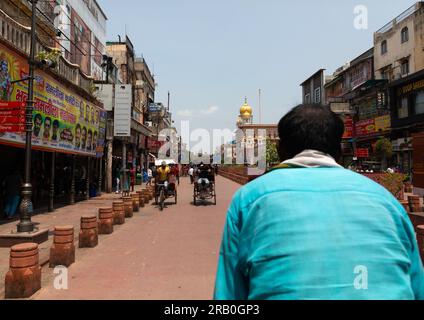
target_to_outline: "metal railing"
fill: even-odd
[[[385,33],[389,31],[397,24],[401,22],[406,19],[417,11],[423,6],[424,6],[424,2],[422,1],[421,1],[416,3],[410,7],[394,19],[385,25],[375,33],[377,34],[381,34]]]

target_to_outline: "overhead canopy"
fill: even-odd
[[[177,164],[174,160],[170,159],[164,159],[160,160],[156,160],[155,162],[155,166],[160,166],[163,164],[161,163],[165,161],[167,165],[173,165]]]

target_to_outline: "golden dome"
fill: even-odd
[[[250,118],[252,115],[253,111],[252,107],[248,104],[247,99],[246,97],[245,102],[240,109],[240,116],[243,118]]]

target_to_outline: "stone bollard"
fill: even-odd
[[[139,195],[136,193],[135,193],[131,195],[133,203],[133,212],[139,212],[140,204],[139,199]]]
[[[417,239],[420,253],[422,260],[423,264],[424,262],[424,226],[422,225],[418,226],[417,226],[416,230],[417,234]]]
[[[113,208],[106,207],[104,208],[99,208],[99,214],[98,229],[98,233],[102,235],[108,234],[112,234],[114,230],[113,225],[114,227],[114,212]]]
[[[74,233],[74,226],[59,226],[55,227],[54,234],[54,242],[52,248],[51,246],[49,264],[50,268],[54,268],[57,266],[63,266],[68,267],[75,262],[75,256]]]
[[[409,202],[407,201],[401,200],[400,202],[402,206],[403,206],[406,211],[406,212],[410,213]]]
[[[151,188],[149,188],[147,193],[149,198],[149,201],[153,200],[154,196],[154,194],[155,194],[153,189]]]
[[[5,279],[5,299],[13,299],[28,298],[41,289],[41,268],[39,264],[39,255],[38,244],[32,243],[24,243],[12,247],[10,253],[10,269],[7,273]]]
[[[408,199],[410,210],[412,212],[421,212],[420,201],[420,200],[419,196],[409,196]]]
[[[88,216],[83,216],[81,219],[81,229],[79,235],[79,248],[93,248],[97,246],[98,244],[98,226],[97,219],[96,215],[86,215]]]
[[[125,216],[127,218],[132,218],[133,216],[133,202],[132,197],[123,197],[124,204]]]
[[[125,215],[124,202],[122,201],[115,201],[114,203],[113,201],[114,220],[114,224],[117,225],[121,225],[125,224]]]
[[[143,208],[145,206],[144,201],[144,197],[141,191],[137,191],[137,196],[138,194],[140,208]]]
[[[149,202],[149,198],[146,190],[144,188],[140,193],[140,197],[143,199],[144,205],[147,205]]]

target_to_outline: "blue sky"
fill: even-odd
[[[168,89],[171,93],[171,107],[178,130],[180,120],[190,120],[190,129],[203,128],[210,129],[235,128],[235,120],[246,95],[258,119],[258,89],[262,88],[263,122],[276,123],[292,107],[301,102],[301,89],[299,84],[320,68],[325,68],[328,74],[373,46],[373,33],[385,24],[412,5],[416,1],[400,0],[317,0],[301,1],[267,0],[98,0],[109,19],[107,28],[109,40],[117,41],[119,35],[125,35],[125,30],[135,46],[137,55],[143,55],[155,74],[158,85],[155,100],[166,103]],[[358,5],[365,5],[368,10],[368,30],[358,30],[354,28],[354,8]]]

